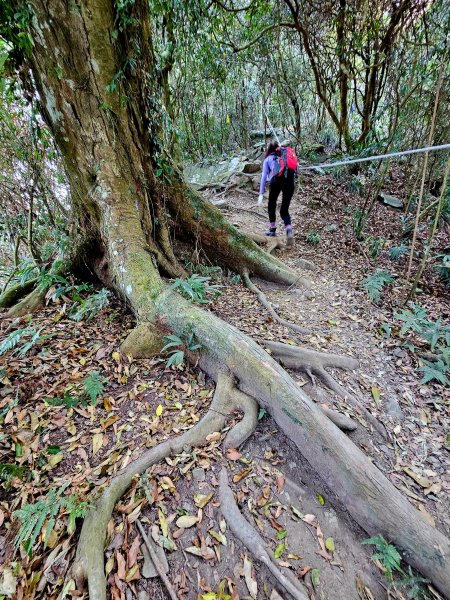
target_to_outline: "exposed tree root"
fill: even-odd
[[[260,245],[266,246],[266,253],[271,254],[277,249],[283,250],[287,247],[283,243],[279,237],[273,237],[265,236],[251,232],[246,232],[246,235],[251,239]]]
[[[355,407],[374,428],[381,435],[386,438],[386,431],[383,425],[366,409],[364,405],[337,382],[325,369],[331,367],[353,370],[358,368],[359,364],[357,360],[352,358],[334,354],[317,352],[310,350],[276,342],[268,342],[264,345],[271,351],[273,356],[285,366],[292,369],[302,371],[308,375],[315,386],[316,382],[316,377],[329,389],[334,392]]]
[[[329,408],[319,405],[319,407],[324,414],[340,429],[343,431],[353,431],[357,429],[357,424],[349,417],[339,412]]]
[[[288,569],[283,573],[271,559],[270,555],[266,548],[266,544],[261,536],[257,531],[245,518],[240,511],[237,505],[232,491],[228,483],[228,479],[226,469],[222,468],[219,479],[219,496],[221,504],[221,511],[231,531],[255,557],[258,560],[264,564],[282,587],[296,600],[308,600],[309,596],[301,584]]]
[[[304,334],[310,333],[308,329],[301,327],[282,318],[278,314],[274,309],[264,293],[251,281],[249,274],[247,270],[243,270],[241,274],[242,279],[246,287],[255,294],[262,305],[269,313],[275,321],[295,332],[295,333]]]
[[[227,416],[236,408],[244,411],[244,419],[230,430],[225,440],[225,447],[236,447],[249,437],[256,426],[257,417],[255,419],[256,403],[234,387],[233,378],[225,371],[216,372],[217,382],[215,394],[208,412],[198,424],[180,436],[165,441],[150,449],[113,478],[88,513],[83,524],[72,573],[79,584],[87,578],[90,598],[100,600],[106,600],[106,581],[104,567],[104,548],[108,523],[117,500],[122,496],[135,476],[142,473],[154,464],[171,455],[179,453],[188,447],[204,444],[208,435],[223,428]]]
[[[202,346],[201,368],[215,378],[219,368],[227,368],[235,378],[240,389],[257,400],[273,417],[281,429],[298,448],[302,454],[336,494],[358,524],[370,535],[380,534],[402,549],[404,559],[430,579],[439,590],[450,597],[450,581],[447,576],[450,565],[450,540],[427,522],[420,513],[357,446],[329,420],[273,358],[248,336],[213,315],[190,304],[174,292],[165,291],[156,300],[156,308],[159,321],[183,339],[192,333]],[[348,359],[330,357],[322,358],[321,366],[333,365],[348,366]]]
[[[282,238],[278,237],[279,236],[273,237],[266,236],[252,232],[246,231],[247,236],[258,244],[266,246],[266,251],[270,254],[276,249],[286,250],[286,244],[282,242]],[[306,259],[297,259],[296,263],[298,267],[304,270],[315,271],[316,267],[314,263]]]
[[[12,307],[22,299],[26,295],[30,293],[36,285],[39,279],[35,278],[28,281],[23,284],[18,283],[18,284],[7,287],[0,296],[0,308],[8,308]]]
[[[43,307],[47,290],[49,288],[39,285],[32,290],[32,291],[16,304],[9,309],[6,315],[7,318],[14,318],[23,316],[34,312]]]

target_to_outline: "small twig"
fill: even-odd
[[[136,523],[143,539],[155,568],[162,580],[165,585],[171,599],[172,600],[179,600],[177,595],[169,579],[166,574],[163,566],[159,560],[151,544],[139,519],[137,519]]]

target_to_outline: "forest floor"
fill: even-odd
[[[24,467],[18,471],[2,470],[3,487],[0,491],[0,564],[0,596],[30,599],[80,597],[68,575],[80,528],[67,530],[70,508],[64,507],[48,532],[47,548],[41,533],[30,556],[12,543],[20,525],[12,512],[70,484],[62,495],[74,494],[82,501],[106,484],[110,477],[149,447],[194,425],[207,410],[215,385],[193,366],[166,368],[165,360],[133,360],[118,353],[118,346],[133,326],[132,317],[114,301],[91,321],[77,323],[69,318],[70,300],[64,296],[28,320],[12,323],[3,319],[0,325],[0,343],[16,328],[32,327],[47,336],[21,357],[22,342],[0,359],[0,411],[4,432],[0,437],[0,462]],[[299,258],[313,260],[318,270],[306,273],[313,284],[309,292],[256,281],[281,316],[309,329],[311,333],[300,336],[274,322],[252,293],[239,282],[207,267],[202,274],[218,276],[225,288],[208,308],[261,343],[274,340],[355,357],[361,362],[359,371],[333,373],[387,428],[387,440],[380,437],[350,405],[295,373],[291,375],[314,400],[354,417],[358,429],[348,434],[432,524],[450,536],[450,506],[449,390],[434,380],[424,385],[416,351],[425,347],[413,332],[401,334],[400,301],[405,292],[401,278],[407,258],[391,261],[388,247],[401,244],[400,215],[379,204],[367,230],[374,237],[385,236],[378,258],[370,258],[368,246],[355,241],[351,221],[358,199],[331,176],[304,175],[291,205],[296,240],[293,249],[278,251],[278,257],[295,269]],[[287,598],[263,566],[230,534],[222,518],[217,493],[219,467],[225,463],[241,510],[260,532],[284,569],[289,569],[305,582],[311,599],[422,598],[413,586],[389,588],[381,563],[371,559],[375,547],[361,544],[369,536],[356,526],[319,473],[315,473],[269,417],[261,412],[257,431],[239,451],[221,452],[223,432],[211,435],[203,448],[189,450],[156,466],[136,481],[118,504],[108,530],[106,566],[112,599],[158,600],[168,597],[160,579],[149,579],[136,526],[138,517],[154,538],[166,546],[170,579],[182,600]],[[228,195],[230,220],[243,229],[263,234],[267,223],[264,209],[257,209],[254,193],[236,189]],[[427,318],[449,323],[450,311],[443,287],[431,271],[416,302],[427,309]],[[375,305],[360,282],[376,267],[398,275]],[[315,246],[307,241],[308,231],[320,235]],[[429,598],[440,598],[434,589],[424,586]]]

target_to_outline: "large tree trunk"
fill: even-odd
[[[32,27],[34,46],[30,62],[42,104],[42,112],[53,133],[64,160],[71,187],[80,231],[91,240],[91,256],[85,256],[98,276],[125,298],[141,323],[175,331],[181,338],[193,334],[202,347],[202,365],[215,378],[219,368],[226,368],[244,392],[253,397],[267,409],[312,465],[337,493],[357,522],[370,533],[382,533],[405,550],[407,560],[417,567],[449,596],[450,542],[426,522],[358,448],[321,413],[282,368],[254,341],[209,313],[195,307],[167,288],[160,274],[178,275],[183,271],[173,251],[172,236],[181,236],[202,247],[211,259],[224,263],[238,271],[248,271],[276,281],[294,283],[298,276],[228,224],[217,209],[207,204],[184,185],[160,143],[159,90],[155,88],[148,8],[146,0],[136,0],[119,9],[113,0],[35,0]],[[90,582],[96,591],[104,585],[104,577],[96,570]],[[83,529],[82,539],[86,539],[86,529],[93,520],[92,515]],[[121,480],[119,491],[126,487],[126,480]],[[102,551],[102,537],[97,537],[97,543]],[[114,499],[105,504],[112,510]],[[79,561],[86,566],[86,556]]]

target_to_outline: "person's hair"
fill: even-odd
[[[271,140],[268,145],[267,148],[266,152],[265,157],[269,156],[269,155],[274,153],[279,146],[278,142]]]

